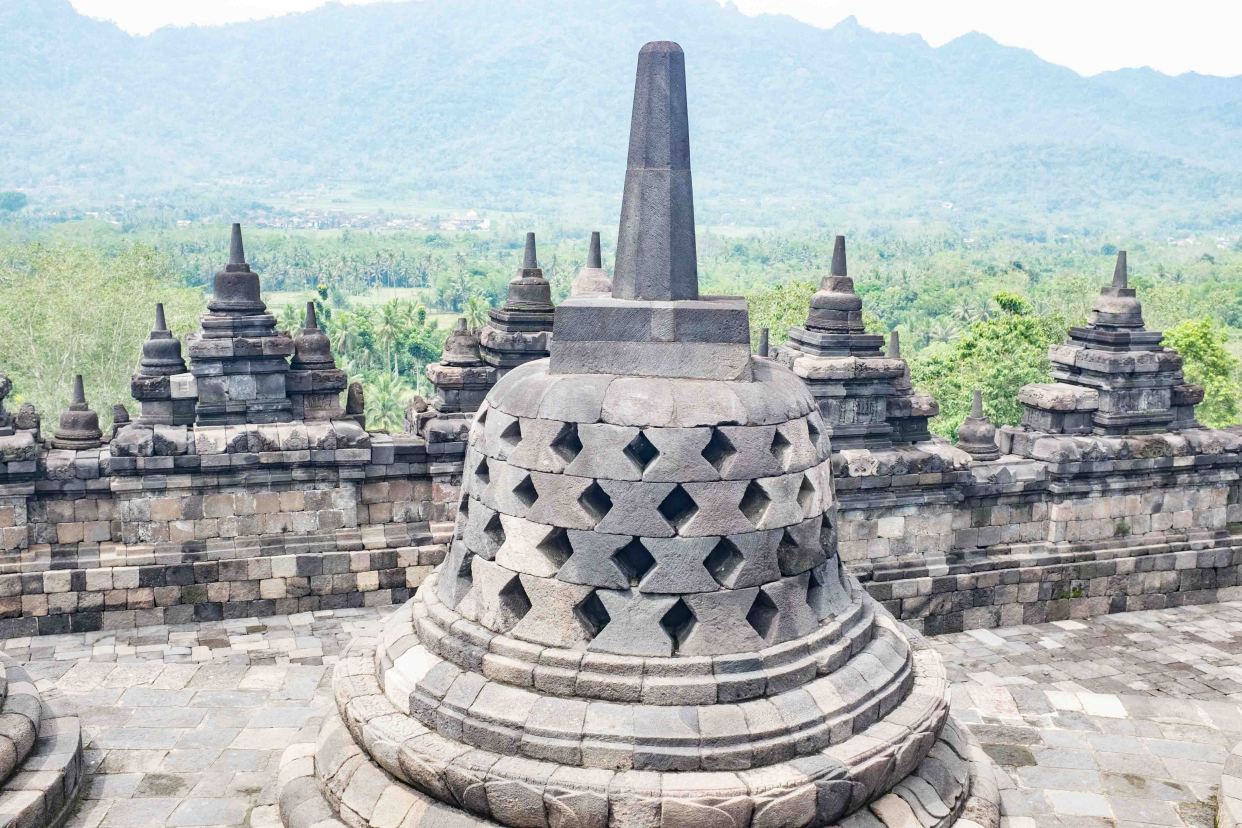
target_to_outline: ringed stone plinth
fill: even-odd
[[[34,684],[23,668],[6,655],[0,654],[0,825],[41,827],[59,825],[77,797],[83,775],[83,750],[80,724],[60,700],[46,701],[41,698]]]

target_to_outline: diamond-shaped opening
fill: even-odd
[[[611,509],[613,504],[611,499],[607,494],[594,480],[578,498],[578,502],[589,515],[597,522],[603,519]]]
[[[566,463],[572,462],[582,450],[583,446],[578,434],[577,424],[573,423],[565,423],[549,447]]]
[[[611,620],[609,614],[598,596],[597,591],[593,591],[574,607],[574,613],[586,632],[588,639],[594,639]]]
[[[483,528],[483,532],[489,541],[491,543],[498,547],[504,543],[506,538],[502,522],[498,513],[493,513],[489,520]]]
[[[633,538],[630,542],[612,555],[613,559],[629,580],[631,586],[637,586],[642,579],[655,565],[655,559],[637,537]]]
[[[672,641],[673,652],[675,655],[683,645],[695,626],[696,620],[694,614],[680,597],[676,602],[660,619],[660,625]]]
[[[732,587],[745,561],[744,557],[736,545],[727,538],[722,537],[704,560],[704,565],[716,581],[725,587]]]
[[[486,422],[489,410],[491,410],[487,408],[483,408],[479,413],[477,417],[476,424],[478,426],[483,426]]]
[[[774,433],[770,448],[770,452],[776,458],[780,464],[782,469],[787,469],[789,463],[792,447],[791,443],[778,429]]]
[[[786,528],[782,533],[781,539],[778,545],[777,552],[778,561],[782,562],[794,560],[800,558],[802,545],[796,537]],[[785,567],[781,567],[783,572]]]
[[[501,441],[510,448],[516,447],[522,441],[522,433],[520,421],[515,419],[504,428],[500,435]]]
[[[808,436],[813,446],[818,450],[821,433],[821,431],[810,418],[807,420]]]
[[[769,595],[760,589],[747,615],[747,621],[760,637],[766,640],[770,640],[770,635],[774,629],[778,613],[778,609]]]
[[[465,526],[469,511],[469,495],[464,490],[459,500],[456,521],[455,536],[459,538],[463,536]]]
[[[558,527],[553,527],[536,547],[541,554],[558,569],[567,561],[574,551],[565,529]]]
[[[722,471],[727,462],[738,452],[731,442],[719,428],[713,428],[711,438],[701,453],[704,458],[718,471]]]
[[[797,497],[800,506],[805,514],[814,507],[816,495],[816,489],[810,480],[809,476],[804,475]]]
[[[645,470],[659,455],[658,449],[640,431],[623,450],[624,454],[632,461],[640,472]]]
[[[520,502],[529,509],[538,499],[538,493],[529,474],[525,475],[522,480],[513,490],[513,492]]]
[[[823,549],[827,550],[836,548],[836,544],[835,529],[828,514],[823,515],[819,536],[820,544]]]
[[[486,487],[490,482],[490,470],[485,456],[480,461],[476,467],[475,472],[475,476],[477,481],[481,486]]]
[[[739,508],[752,524],[758,526],[764,516],[771,501],[770,497],[757,481],[752,480],[748,485],[739,504]]]
[[[438,594],[441,600],[452,609],[456,607],[473,586],[473,563],[474,553],[468,550],[461,541],[456,541],[445,560],[443,572],[439,577]]]
[[[679,530],[697,513],[698,508],[694,501],[681,485],[676,485],[657,507],[658,511],[670,525]]]
[[[811,569],[808,584],[806,601],[808,605],[818,613],[821,611],[825,597],[824,586],[820,579],[821,568]]]
[[[514,576],[500,591],[498,595],[499,604],[504,613],[520,620],[530,611],[532,604],[518,577]]]

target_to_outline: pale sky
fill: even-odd
[[[1030,49],[1046,59],[1089,75],[1121,67],[1150,66],[1171,75],[1189,71],[1220,75],[1242,75],[1242,49],[1237,48],[1237,33],[1242,31],[1242,2],[1235,0],[971,0],[733,0],[743,12],[784,14],[827,28],[853,13],[864,26],[878,31],[919,34],[935,46],[971,31],[980,31],[1005,44]],[[71,0],[80,13],[111,20],[132,33],[144,34],[165,25],[209,25],[303,11],[322,5],[328,0]],[[336,0],[347,3],[379,2],[383,0]],[[590,0],[582,0],[584,13],[589,13]]]

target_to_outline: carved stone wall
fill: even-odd
[[[455,516],[460,464],[438,462],[422,440],[409,435],[367,434],[351,422],[274,424],[184,429],[180,455],[112,456],[121,446],[79,451],[52,450],[19,464],[0,462],[0,637],[206,620],[399,602],[406,599],[441,558]]]

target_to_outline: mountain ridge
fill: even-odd
[[[0,89],[0,189],[19,188],[50,201],[150,198],[208,190],[261,199],[313,189],[391,201],[616,216],[635,52],[648,39],[679,39],[687,49],[696,182],[703,221],[749,224],[803,222],[834,216],[1070,224],[1107,218],[1114,224],[1226,225],[1242,206],[1242,79],[1124,70],[1087,77],[974,32],[934,48],[918,36],[877,34],[851,19],[825,30],[778,15],[749,16],[711,0],[599,0],[586,15],[570,0],[454,0],[321,7],[304,13],[217,27],[163,28],[141,37],[78,14],[66,0],[17,0],[0,14],[0,33],[12,47],[0,54],[0,74],[13,79]],[[1127,190],[1153,203],[1131,204]]]

